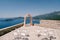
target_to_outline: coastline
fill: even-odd
[[[1,36],[14,30],[24,25],[23,23],[21,23],[8,27],[1,29],[0,30],[0,36]]]

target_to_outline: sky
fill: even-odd
[[[24,17],[25,14],[31,14],[33,16],[46,14],[47,12],[47,14],[55,11],[60,11],[60,0],[0,0],[0,18],[7,18],[18,17],[22,17],[20,16]]]

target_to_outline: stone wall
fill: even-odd
[[[60,28],[60,20],[41,20],[40,22],[40,26],[45,27],[49,27],[56,28]]]

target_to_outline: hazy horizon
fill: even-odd
[[[46,14],[47,12],[47,14],[55,11],[60,11],[60,0],[0,0],[0,18],[7,18],[18,17],[22,17],[26,14],[29,13],[33,16]]]

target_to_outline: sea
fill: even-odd
[[[17,24],[25,22],[24,21],[24,19],[7,19],[9,20],[4,19],[0,19],[0,29],[12,26]],[[40,20],[33,19],[32,22],[34,24],[40,24]],[[30,20],[28,18],[26,21],[26,24],[30,23]]]

